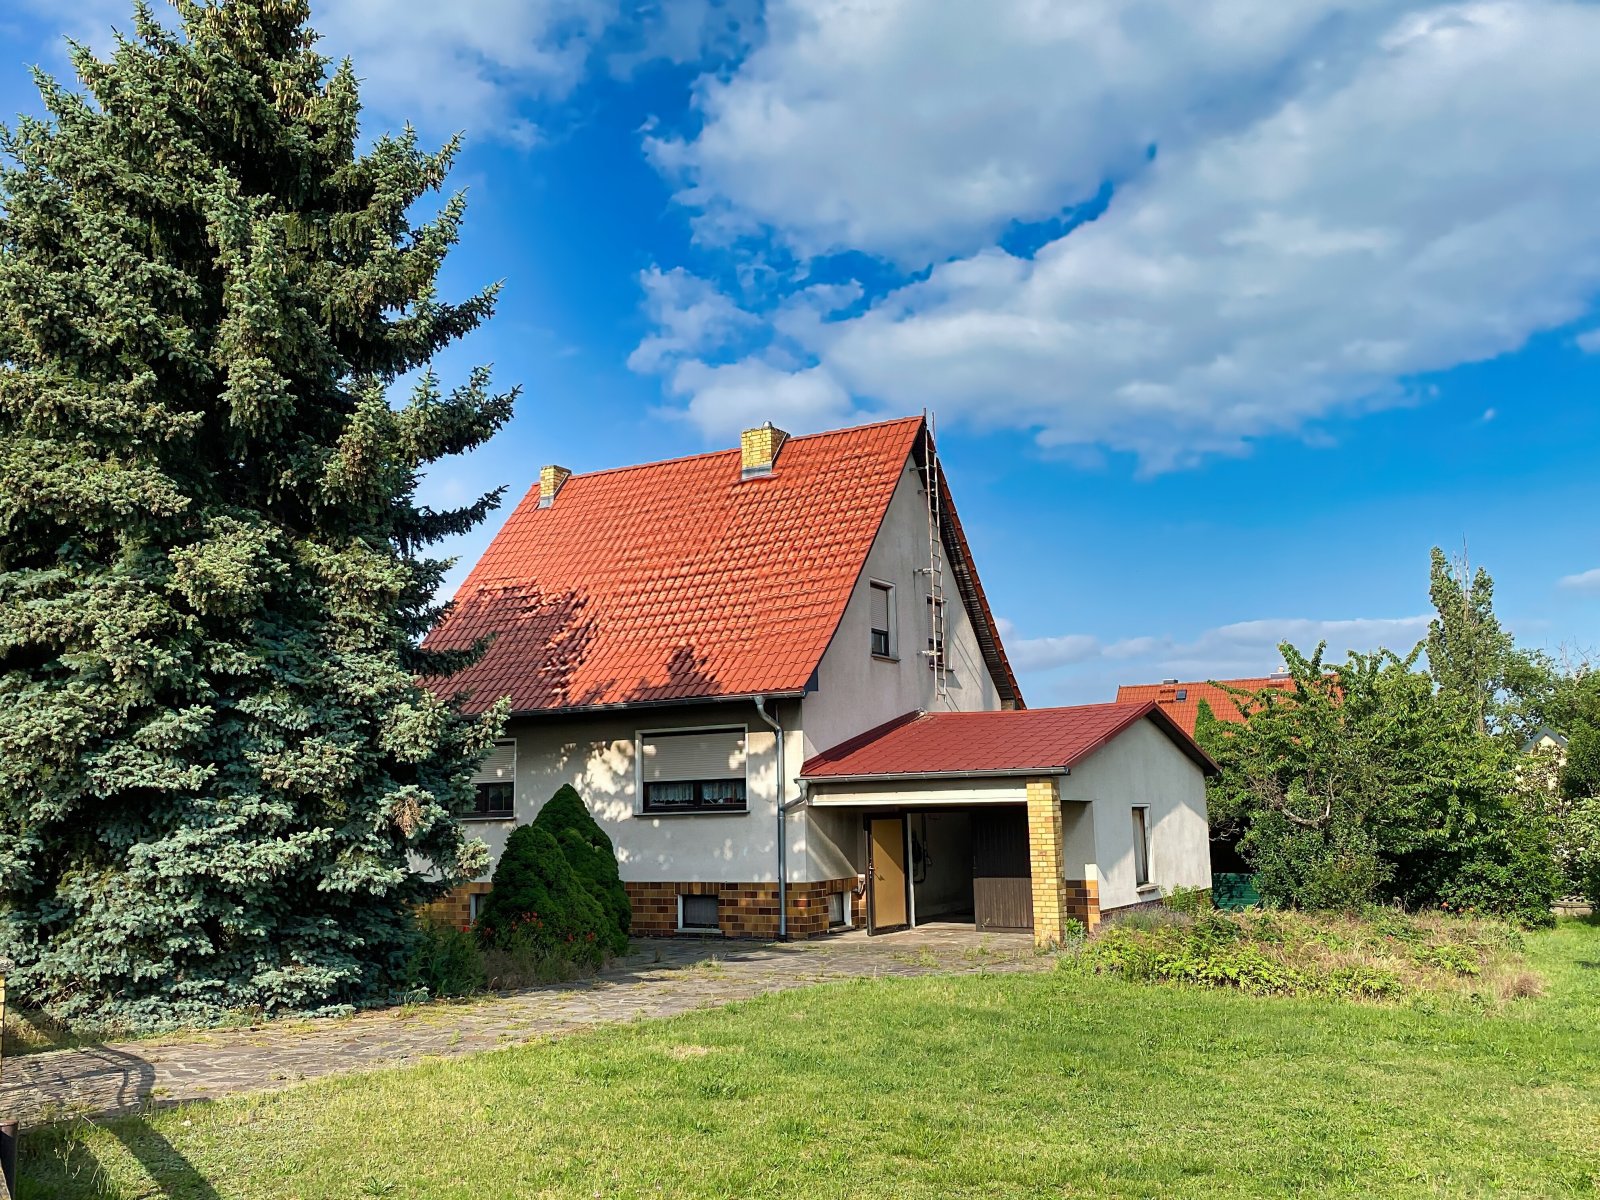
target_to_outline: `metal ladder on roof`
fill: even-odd
[[[929,547],[929,566],[925,569],[928,577],[929,637],[928,648],[922,652],[928,659],[933,676],[935,700],[942,700],[948,697],[948,672],[945,650],[946,621],[944,583],[944,550],[942,532],[942,510],[940,469],[934,439],[934,413],[925,410],[923,425]]]

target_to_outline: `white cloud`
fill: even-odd
[[[610,53],[608,63],[613,76],[626,77],[645,63],[659,60],[678,64],[695,63],[711,55],[733,57],[748,44],[759,22],[760,0],[664,0],[660,3],[639,3],[626,39],[627,45]]]
[[[710,282],[679,267],[664,271],[654,265],[639,275],[644,295],[644,309],[657,330],[641,342],[628,359],[630,369],[643,373],[655,372],[684,357],[716,347],[755,320]]]
[[[1144,636],[1106,643],[1091,635],[1079,634],[1033,638],[1015,637],[1012,623],[1001,621],[1001,635],[1011,661],[1020,672],[1041,673],[1096,663],[1113,671],[1121,683],[1140,683],[1173,676],[1194,680],[1261,675],[1277,667],[1281,661],[1277,646],[1286,641],[1309,653],[1320,642],[1327,642],[1327,661],[1338,662],[1351,650],[1367,652],[1382,646],[1405,654],[1427,633],[1428,615],[1330,620],[1283,618],[1244,621],[1210,629],[1187,641],[1170,636]]]
[[[697,100],[705,122],[694,138],[652,138],[648,148],[659,165],[684,178],[684,200],[720,217],[764,223],[805,253],[847,248],[923,260],[984,244],[1014,219],[1040,219],[1094,195],[1104,178],[1137,169],[1151,142],[1232,126],[1267,104],[1295,77],[1334,65],[1374,22],[1407,6],[1400,0],[1320,0],[1294,4],[1241,0],[1196,4],[1186,0],[1094,0],[1052,5],[1029,0],[778,0],[767,7],[767,40],[730,77],[702,79]]]
[[[617,0],[401,0],[323,0],[311,22],[323,35],[322,52],[337,57],[350,56],[362,81],[363,103],[382,125],[394,125],[407,119],[433,138],[466,129],[478,140],[497,138],[527,143],[535,138],[535,124],[525,110],[525,101],[560,99],[580,82],[594,43],[617,15]]]
[[[741,430],[768,420],[792,433],[850,424],[858,417],[850,396],[824,372],[816,369],[789,371],[753,358],[727,364],[711,365],[697,361],[684,362],[674,369],[669,380],[669,390],[687,401],[683,409],[668,409],[666,415],[687,418],[710,439],[724,441]]]
[[[1596,328],[1577,335],[1574,340],[1576,345],[1584,354],[1600,354],[1600,328]]]
[[[615,73],[624,74],[651,60],[693,63],[713,52],[733,53],[743,45],[755,23],[757,0],[675,0],[659,5],[632,0],[322,0],[314,6],[311,24],[323,37],[318,49],[336,60],[350,56],[359,75],[368,135],[409,122],[435,141],[464,130],[476,141],[500,140],[527,147],[541,140],[539,117],[547,104],[566,98],[581,82],[597,56],[604,57]],[[131,30],[132,0],[82,0],[66,6],[41,0],[21,1],[59,32],[85,42],[101,54],[113,49],[111,29]],[[157,17],[170,27],[178,22],[170,7],[156,2]]]
[[[1566,576],[1559,581],[1559,586],[1565,589],[1587,592],[1591,591],[1600,592],[1600,567],[1579,573]]]
[[[1585,118],[1600,107],[1600,6],[1568,0],[1460,3],[1172,3],[1044,5],[788,0],[768,14],[769,40],[728,77],[700,83],[705,126],[694,138],[651,142],[656,162],[689,183],[681,198],[719,228],[766,228],[799,254],[852,247],[905,262],[934,261],[930,274],[879,297],[864,311],[780,329],[819,394],[849,393],[864,407],[905,413],[931,404],[945,420],[1032,429],[1044,447],[1104,446],[1138,454],[1147,470],[1180,466],[1275,435],[1301,435],[1328,416],[1429,398],[1410,378],[1516,350],[1531,334],[1582,319],[1600,288],[1600,230],[1590,211],[1600,184],[1600,148]],[[1120,181],[1104,215],[1021,256],[991,243],[1009,220],[1042,218],[1092,193],[1106,177]]]

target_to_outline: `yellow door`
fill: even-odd
[[[905,827],[903,817],[875,818],[870,821],[871,887],[869,902],[869,932],[876,933],[904,927],[908,920],[905,861]]]

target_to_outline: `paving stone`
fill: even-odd
[[[127,1042],[6,1059],[0,1085],[0,1112],[29,1126],[65,1116],[101,1118],[231,1094],[278,1089],[303,1080],[390,1067],[429,1056],[454,1057],[562,1035],[604,1024],[680,1014],[790,989],[846,979],[1042,969],[1052,960],[1035,954],[1028,934],[979,934],[969,927],[936,925],[870,939],[858,932],[800,943],[732,943],[719,940],[641,940],[592,980],[542,986],[466,1004],[387,1010],[328,1020],[291,1020],[240,1030],[219,1030],[152,1042]]]

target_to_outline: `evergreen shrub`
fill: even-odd
[[[491,891],[481,901],[475,930],[484,948],[515,949],[569,963],[578,969],[598,966],[604,957],[607,918],[550,831],[530,824],[517,828],[509,838],[493,874]]]
[[[619,955],[626,952],[631,924],[631,905],[621,879],[613,844],[607,835],[594,819],[581,797],[571,785],[563,785],[539,812],[532,825],[547,831],[556,839],[576,874],[598,904],[606,919],[600,940],[610,954]]]

